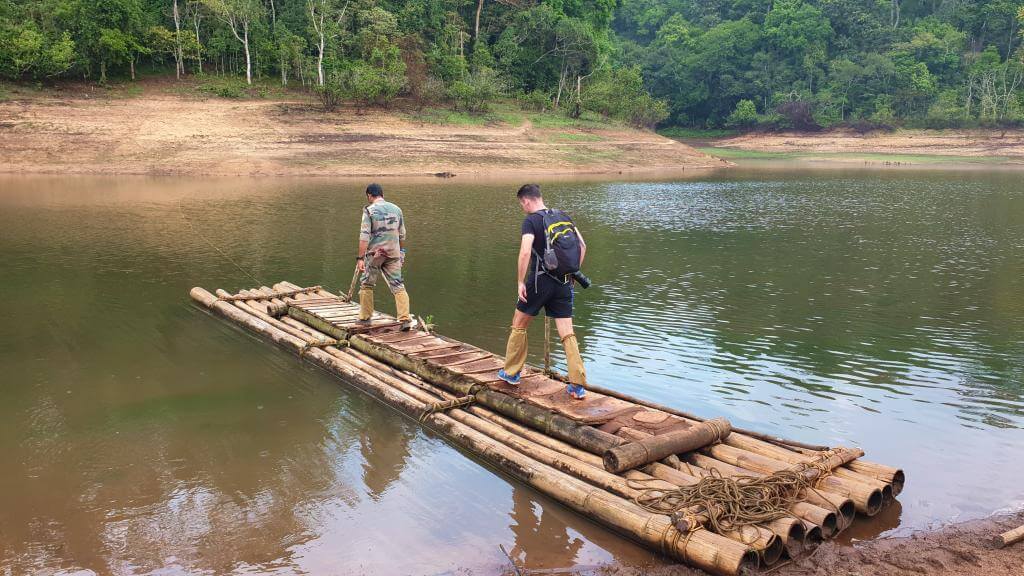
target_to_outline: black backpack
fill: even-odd
[[[565,276],[579,271],[580,267],[581,246],[575,225],[567,214],[561,210],[545,209],[541,214],[543,221],[545,244],[545,250],[543,255],[535,254],[538,260],[538,268],[561,281]]]

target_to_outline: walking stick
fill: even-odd
[[[355,268],[348,292],[346,300],[351,302],[354,294],[355,289],[359,276],[359,270],[358,265]]]
[[[544,373],[551,373],[551,363],[550,354],[551,350],[550,335],[550,318],[545,315],[544,328],[545,337],[544,360]]]

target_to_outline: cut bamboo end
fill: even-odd
[[[994,543],[997,548],[1002,548],[1024,540],[1024,525],[1015,529],[1002,533],[996,537]]]
[[[817,548],[823,541],[825,537],[822,528],[804,520],[806,531],[804,541],[804,552],[809,552]]]

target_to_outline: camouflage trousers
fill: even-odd
[[[382,274],[389,288],[393,294],[405,291],[402,275],[402,258],[393,258],[379,253],[371,257],[367,255],[365,259],[365,268],[360,277],[360,287],[374,289],[378,279]]]

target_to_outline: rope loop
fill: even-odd
[[[475,395],[468,395],[456,399],[428,404],[421,414],[418,419],[421,422],[425,421],[430,415],[440,412],[445,412],[452,409],[470,405],[475,402]]]

